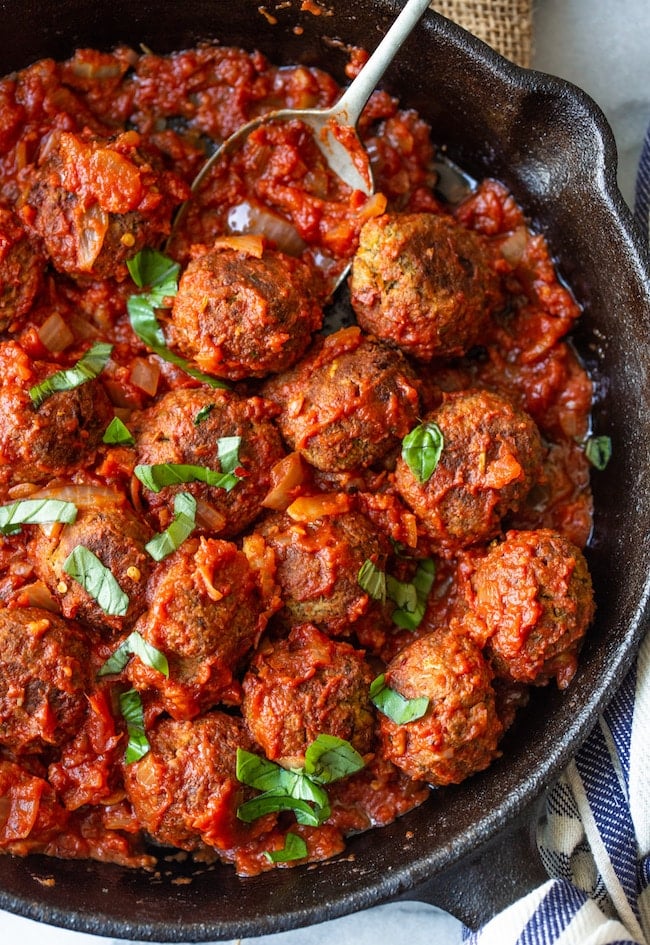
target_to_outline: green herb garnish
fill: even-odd
[[[162,532],[158,534],[145,545],[145,549],[154,560],[160,561],[179,548],[182,543],[190,536],[195,527],[196,501],[192,495],[188,493],[182,492],[175,495],[174,500],[174,518],[168,527]]]
[[[137,690],[132,689],[120,694],[119,699],[121,712],[127,727],[128,741],[124,759],[126,764],[130,764],[139,760],[149,752],[150,746],[145,733],[142,700]]]
[[[75,521],[78,509],[72,502],[54,499],[24,499],[0,507],[0,534],[7,535],[19,533],[22,525],[58,523],[70,524]]]
[[[139,657],[144,664],[156,670],[166,677],[170,676],[167,658],[163,653],[144,639],[137,631],[133,631],[105,662],[97,673],[98,677],[120,673],[124,669],[132,655]]]
[[[285,837],[285,843],[283,849],[278,851],[264,851],[263,855],[272,863],[280,863],[298,860],[306,857],[308,852],[307,845],[304,839],[295,833],[288,832]]]
[[[417,426],[405,436],[402,442],[402,457],[420,483],[428,481],[435,470],[439,461],[444,445],[444,438],[442,432],[437,424],[433,422],[426,422]]]
[[[413,699],[407,699],[396,691],[389,688],[385,682],[385,674],[380,674],[372,683],[369,690],[370,698],[376,708],[398,725],[402,725],[421,718],[426,712],[429,704],[428,698],[424,697]]]
[[[83,545],[79,545],[72,551],[63,564],[63,571],[77,581],[108,615],[124,616],[127,612],[129,604],[129,599],[111,572],[100,560],[95,554]]]
[[[386,598],[386,577],[385,572],[377,567],[370,559],[366,559],[360,569],[357,576],[357,580],[362,589],[374,600],[384,602]]]
[[[589,462],[597,469],[601,471],[605,469],[611,459],[612,451],[612,446],[611,437],[604,435],[599,436],[590,436],[587,440],[584,446],[585,455]]]
[[[159,464],[155,465],[139,465],[134,468],[134,475],[150,490],[157,493],[166,486],[185,484],[196,481],[201,481],[211,486],[223,488],[228,493],[239,481],[239,477],[231,473],[224,473],[202,466],[187,464]]]
[[[194,425],[198,426],[208,417],[215,407],[215,403],[208,403],[201,408],[197,413],[194,419]]]
[[[132,445],[135,441],[133,436],[127,427],[121,419],[115,416],[110,422],[103,436],[103,443],[113,445]]]
[[[398,626],[404,629],[415,630],[420,624],[424,616],[427,601],[435,576],[435,565],[432,559],[423,559],[419,563],[412,582],[402,582],[378,568],[370,559],[366,559],[359,571],[357,579],[360,586],[374,599],[384,603],[387,597],[397,605],[392,614],[392,620]]]
[[[96,343],[70,368],[55,372],[38,384],[29,389],[29,396],[37,408],[54,393],[73,389],[97,377],[108,363],[112,349],[112,345],[105,343]]]

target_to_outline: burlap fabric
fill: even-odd
[[[520,65],[528,67],[531,61],[532,45],[532,0],[432,0],[432,8],[474,34],[506,57]]]

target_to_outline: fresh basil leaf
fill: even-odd
[[[320,783],[330,783],[356,773],[364,767],[363,759],[350,743],[340,737],[322,733],[310,744],[306,751],[304,771],[308,777]]]
[[[418,480],[422,482],[427,482],[435,470],[439,461],[444,445],[444,438],[442,432],[437,424],[433,422],[426,422],[417,426],[405,436],[402,442],[402,457]]]
[[[372,599],[384,602],[386,598],[386,574],[376,566],[370,559],[366,559],[358,572],[357,579],[358,583],[361,587]]]
[[[308,853],[307,845],[304,839],[298,835],[289,831],[285,836],[285,843],[282,850],[274,851],[264,851],[263,855],[272,863],[280,863],[293,861],[305,858]]]
[[[229,436],[227,437],[220,437],[217,442],[218,456],[221,469],[223,473],[233,473],[240,464],[239,455],[239,448],[241,444],[241,436]]]
[[[215,407],[215,403],[210,403],[203,406],[197,413],[194,419],[194,425],[198,426],[208,417]]]
[[[326,820],[330,813],[329,807],[324,817],[325,811],[321,808],[313,808],[306,802],[298,798],[292,797],[282,793],[266,792],[240,805],[237,810],[237,817],[244,822],[249,823],[268,813],[289,810],[294,812],[297,822],[305,825],[318,826]]]
[[[611,459],[612,451],[612,446],[611,437],[604,435],[599,436],[592,436],[587,439],[584,447],[585,455],[589,462],[597,469],[601,471],[605,469]]]
[[[103,443],[113,445],[132,445],[135,441],[133,436],[127,427],[121,419],[115,416],[110,422],[103,436]]]
[[[169,677],[169,668],[166,656],[159,650],[144,639],[139,632],[133,631],[105,662],[97,673],[98,677],[120,673],[124,669],[132,655],[136,655],[148,666],[158,671],[166,677]]]
[[[305,775],[303,769],[291,770],[287,769],[258,755],[253,754],[242,749],[237,749],[236,774],[238,780],[247,785],[266,792],[280,794],[306,801],[310,801],[320,807],[328,806],[328,800],[326,792]]]
[[[157,288],[168,285],[174,285],[173,291],[167,294],[176,295],[178,278],[180,271],[180,265],[159,251],[146,246],[134,256],[127,260],[127,266],[132,279],[139,288]]]
[[[156,493],[166,486],[184,484],[195,481],[201,481],[209,485],[222,488],[228,492],[240,481],[238,477],[232,473],[224,473],[202,466],[187,464],[157,464],[155,465],[139,465],[135,467],[134,474],[147,488]]]
[[[407,699],[396,691],[388,687],[385,682],[385,674],[380,674],[372,683],[369,690],[370,698],[376,708],[398,725],[405,724],[421,718],[427,711],[429,704],[428,698]]]
[[[77,508],[72,502],[54,499],[24,499],[0,507],[0,534],[8,535],[17,533],[21,531],[21,526],[26,524],[73,523],[77,515]]]
[[[154,560],[160,561],[179,548],[182,543],[192,534],[196,524],[195,518],[196,514],[196,501],[191,494],[183,492],[177,494],[174,499],[174,518],[168,527],[162,532],[158,534],[145,545],[145,549]]]
[[[414,630],[418,628],[425,614],[427,602],[435,577],[435,562],[431,559],[423,559],[419,564],[413,579],[410,583],[402,582],[389,575],[387,577],[387,596],[397,605],[391,616],[393,623],[403,629]]]
[[[125,763],[130,764],[139,760],[149,752],[150,746],[145,733],[142,700],[137,690],[132,689],[120,694],[119,699],[121,712],[127,727],[128,741],[125,756]]]
[[[58,371],[46,378],[41,382],[29,389],[29,395],[34,405],[38,407],[49,397],[54,393],[73,389],[97,377],[108,363],[112,350],[112,345],[105,343],[96,343],[70,368]]]
[[[111,572],[94,553],[83,545],[76,546],[63,564],[63,571],[77,581],[108,615],[124,616],[127,612],[129,604],[129,599]]]

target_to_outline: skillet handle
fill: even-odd
[[[399,900],[418,900],[437,906],[456,917],[472,930],[479,928],[505,908],[549,879],[541,861],[535,842],[535,832],[544,801],[543,797],[524,809],[515,821],[489,842],[484,844],[446,870],[400,897]]]

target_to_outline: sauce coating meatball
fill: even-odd
[[[367,559],[371,560],[380,570],[384,569],[388,553],[387,542],[365,516],[355,511],[325,516],[313,522],[298,521],[283,513],[271,515],[257,527],[256,531],[274,551],[277,568],[276,575],[284,607],[279,616],[288,624],[312,623],[331,635],[346,635],[354,631],[361,622],[381,623],[382,617],[379,606],[361,587],[358,580],[359,571]]]
[[[427,634],[405,647],[386,668],[385,684],[407,699],[427,698],[430,702],[422,718],[400,725],[385,715],[381,715],[379,728],[383,754],[412,778],[440,786],[456,783],[487,767],[498,754],[496,746],[504,730],[496,712],[495,693],[492,684],[493,673],[477,645],[460,631],[448,630]]]
[[[35,570],[57,599],[64,615],[107,632],[118,631],[130,627],[146,607],[145,590],[153,562],[144,547],[153,534],[147,524],[130,509],[125,500],[116,494],[115,504],[105,501],[102,507],[80,509],[75,521],[50,534],[40,529],[31,543]],[[79,547],[89,549],[109,571],[129,601],[122,612],[111,614],[76,580],[64,571],[64,564],[72,552]]]
[[[414,373],[402,355],[376,339],[364,336],[357,327],[341,330],[323,339],[319,339],[295,368],[267,382],[264,394],[281,406],[278,422],[284,439],[318,469],[329,471],[341,471],[370,466],[391,451],[415,423],[419,406],[419,397]]]
[[[321,307],[312,294],[313,276],[310,267],[298,259],[268,249],[260,256],[225,248],[208,252],[189,263],[180,280],[169,326],[169,342],[206,371],[219,377],[236,380],[248,377],[261,377],[284,370],[293,365],[308,346],[313,332],[321,327],[323,315]]]
[[[449,357],[463,354],[480,341],[500,296],[497,277],[491,266],[488,245],[482,236],[459,225],[451,217],[429,213],[412,214],[388,214],[368,220],[361,230],[358,250],[354,258],[350,280],[351,300],[358,322],[363,329],[399,347],[406,353],[424,361],[440,356]]]
[[[509,531],[502,542],[495,544],[479,562],[471,579],[473,612],[485,623],[489,637],[485,651],[498,676],[516,682],[543,684],[555,677],[560,688],[566,688],[575,674],[579,647],[595,612],[592,583],[584,556],[580,550],[560,534],[549,529],[530,531]]]
[[[239,702],[239,687],[234,677],[244,658],[256,644],[266,625],[268,612],[259,576],[243,553],[231,542],[202,538],[188,540],[175,552],[157,566],[147,589],[148,612],[140,620],[137,629],[148,642],[166,654],[170,668],[169,680],[137,659],[130,664],[129,676],[136,688],[155,688],[159,690],[164,709],[176,719],[190,718],[220,701]]]
[[[72,737],[83,721],[87,704],[85,690],[88,684],[89,647],[80,628],[56,615],[39,608],[0,609],[0,744],[18,754],[38,752],[49,746],[59,746]]]
[[[285,640],[263,644],[254,656],[243,682],[244,695],[243,712],[246,723],[254,738],[263,748],[268,758],[288,767],[302,767],[306,749],[322,732],[348,740],[361,755],[371,750],[374,736],[374,716],[368,694],[373,675],[363,653],[344,642],[331,640],[315,627],[306,624],[294,628]]]
[[[136,441],[138,463],[146,465],[165,464],[186,464],[203,466],[218,471],[220,467],[218,447],[220,438],[240,436],[241,440],[238,453],[241,478],[230,491],[198,481],[163,487],[158,493],[143,489],[143,500],[158,520],[161,529],[167,527],[172,517],[174,496],[179,491],[190,492],[204,508],[199,507],[199,518],[209,516],[209,530],[214,536],[231,537],[247,528],[261,512],[260,504],[271,485],[271,468],[285,453],[278,431],[271,421],[275,411],[272,405],[257,397],[245,399],[232,392],[197,388],[170,391],[133,419],[132,427]]]
[[[146,733],[151,749],[143,759],[124,768],[125,787],[139,822],[152,839],[158,843],[191,851],[207,846],[226,851],[261,829],[266,819],[261,818],[248,827],[236,818],[237,807],[245,800],[245,789],[236,779],[236,749],[255,750],[242,720],[219,712],[212,712],[192,721],[160,720]]]
[[[45,258],[36,243],[28,238],[26,232],[15,215],[8,209],[0,206],[0,331],[15,330],[20,321],[29,310],[41,285],[45,263]]]
[[[416,515],[422,528],[442,551],[462,547],[490,539],[498,534],[503,516],[520,507],[540,473],[542,458],[542,446],[539,432],[533,420],[502,396],[485,390],[447,394],[441,406],[425,417],[423,421],[437,424],[445,441],[438,463],[428,480],[421,482],[403,457],[398,460],[394,477],[397,489]]]
[[[156,246],[170,231],[173,208],[189,196],[189,189],[178,176],[154,166],[156,161],[151,152],[144,152],[140,135],[131,130],[110,139],[85,137],[68,131],[52,133],[39,165],[34,169],[31,185],[21,209],[22,220],[42,239],[52,264],[58,271],[73,276],[112,277],[123,280],[127,275],[126,260],[146,246]]]

